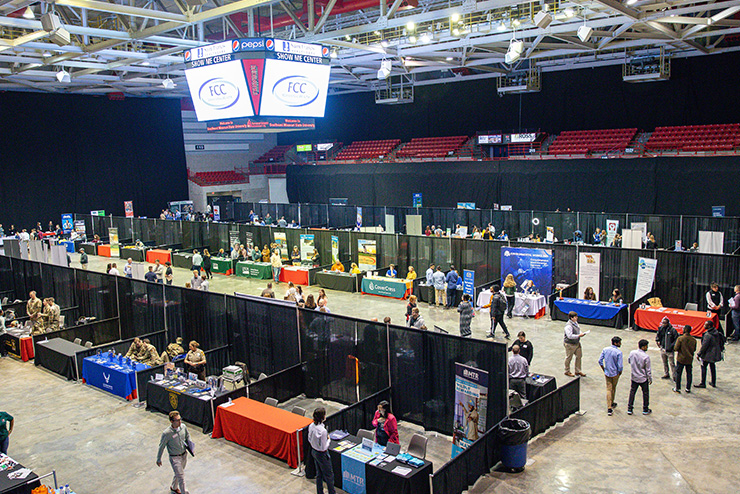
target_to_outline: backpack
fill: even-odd
[[[495,308],[496,308],[495,312],[497,312],[501,313],[505,312],[507,308],[507,304],[505,300],[501,295],[500,293],[496,295]]]

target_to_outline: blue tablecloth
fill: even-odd
[[[65,245],[66,247],[67,252],[74,253],[75,251],[74,241],[64,240],[63,240],[58,242],[61,245]]]
[[[607,320],[615,317],[622,309],[626,307],[626,304],[615,305],[613,304],[605,304],[595,301],[589,301],[581,299],[565,298],[562,300],[557,299],[553,302],[557,308],[567,315],[571,311],[575,311],[579,317],[591,319]]]
[[[96,356],[86,357],[83,361],[82,374],[83,378],[87,384],[97,387],[118,396],[128,399],[132,399],[136,398],[135,392],[136,388],[136,376],[135,372],[148,369],[148,365],[132,362],[132,366],[124,365],[119,365],[117,358],[111,362],[106,355],[100,357]]]

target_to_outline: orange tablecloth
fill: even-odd
[[[111,257],[111,248],[109,244],[99,244],[97,248],[97,254],[98,256]]]
[[[154,263],[158,258],[163,266],[166,262],[170,262],[170,258],[171,254],[169,250],[163,250],[154,249],[146,251],[146,261],[149,263]]]
[[[704,326],[705,321],[710,320],[718,327],[719,317],[713,313],[711,317],[707,317],[707,312],[689,311],[665,307],[661,308],[656,308],[650,307],[643,309],[637,309],[634,314],[635,324],[638,328],[657,331],[663,318],[668,317],[671,323],[681,335],[683,332],[683,326],[688,325],[692,326],[691,334],[696,337],[701,337],[705,331]]]
[[[296,431],[308,426],[312,422],[310,418],[298,415],[263,403],[242,397],[233,401],[232,405],[225,408],[221,406],[217,407],[212,439],[223,437],[246,447],[286,461],[293,469],[298,466],[297,438]],[[302,433],[300,439],[302,446]]]
[[[285,266],[281,269],[280,276],[280,282],[291,282],[302,285],[307,286],[309,285],[309,273],[308,269],[292,266]]]

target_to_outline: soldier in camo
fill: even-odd
[[[29,293],[29,299],[27,303],[27,313],[33,326],[32,334],[36,335],[44,332],[44,327],[43,320],[40,315],[42,311],[43,307],[41,299],[37,298],[35,290]]]
[[[177,356],[185,354],[185,350],[182,346],[183,340],[180,336],[176,338],[176,343],[172,343],[168,345],[166,351],[161,354],[161,360],[164,362],[170,362]]]

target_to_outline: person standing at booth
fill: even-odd
[[[729,304],[731,308],[731,313],[734,330],[728,341],[737,342],[740,338],[740,285],[736,285],[734,288],[734,295],[732,299],[730,299]]]
[[[697,359],[701,361],[701,384],[694,386],[697,388],[706,388],[707,367],[711,370],[711,377],[710,386],[716,387],[716,362],[722,361],[722,355],[725,345],[725,337],[714,326],[711,321],[705,321],[705,332],[702,338],[702,343],[701,348],[697,354]]]
[[[513,317],[512,312],[515,304],[516,298],[516,283],[514,279],[513,274],[509,273],[504,280],[503,287],[506,298],[507,304],[507,315],[510,319]]]
[[[389,402],[384,400],[379,403],[373,419],[372,424],[376,432],[376,442],[385,447],[389,441],[400,445],[397,424],[397,420],[391,412]]]
[[[9,435],[13,432],[14,424],[14,419],[11,415],[4,411],[0,411],[0,453],[7,455],[9,444]]]
[[[722,329],[721,320],[720,314],[724,304],[724,300],[722,294],[719,290],[719,286],[716,282],[712,282],[710,286],[710,290],[706,294],[707,310],[714,314],[718,315],[718,329],[721,333]]]
[[[425,283],[427,287],[428,293],[427,298],[428,296],[428,302],[429,306],[434,305],[435,301],[435,296],[433,278],[435,270],[435,266],[432,262],[426,272],[425,278]]]
[[[446,276],[447,288],[447,300],[446,307],[449,308],[456,306],[456,302],[457,288],[459,276],[454,266],[450,266],[450,270]]]
[[[278,249],[274,249],[270,258],[271,266],[272,268],[273,280],[276,284],[279,283],[280,274],[282,267],[282,261]]]
[[[193,373],[197,374],[199,379],[204,381],[206,376],[205,368],[206,364],[206,357],[204,352],[199,348],[199,344],[193,339],[189,344],[189,351],[186,356],[184,361],[186,370]]]
[[[43,321],[41,317],[41,313],[43,306],[41,299],[37,298],[35,290],[29,293],[29,299],[27,303],[27,313],[33,325],[33,334],[40,334],[44,332],[44,328]]]
[[[579,376],[586,377],[586,374],[581,372],[582,352],[582,348],[580,340],[587,333],[582,333],[578,324],[578,314],[574,311],[570,311],[568,315],[569,319],[564,328],[564,344],[566,356],[564,364],[565,370],[565,375],[571,377]],[[575,354],[575,376],[570,370],[570,363]]]
[[[433,285],[435,290],[436,306],[444,307],[446,303],[445,276],[443,272],[441,266],[437,266],[437,269],[433,277]]]
[[[309,425],[308,432],[308,440],[312,449],[311,453],[314,459],[316,467],[316,485],[318,494],[323,494],[323,483],[326,483],[329,494],[335,494],[333,468],[328,450],[330,443],[327,430],[323,423],[325,419],[326,413],[325,408],[319,407],[314,410],[313,417],[313,422]]]

